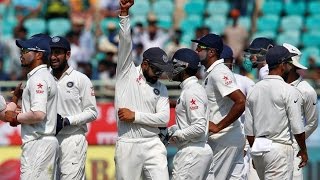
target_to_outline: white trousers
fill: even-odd
[[[59,145],[57,140],[55,136],[48,136],[35,140],[26,143],[22,146],[21,167],[21,174],[20,176],[21,180],[33,180],[56,179],[57,164]]]
[[[290,145],[281,144],[273,142],[272,147],[270,151],[258,156],[254,155],[251,154],[257,172],[260,179],[261,180],[292,180],[293,174],[293,169],[294,151],[292,146]]]
[[[58,164],[58,178],[61,180],[68,180],[72,179],[83,180],[85,179],[85,169],[86,159],[88,144],[85,135],[80,133],[81,134],[70,135],[66,135],[58,134],[57,136],[60,146]]]
[[[167,159],[167,152],[165,147],[158,137],[152,138],[136,138],[132,139],[126,138],[119,138],[116,143],[115,152],[115,156],[116,180],[138,180],[142,179],[153,180],[169,180],[168,166]]]
[[[178,151],[174,157],[173,161],[173,165],[172,180],[205,180],[207,177],[209,173],[211,162],[212,164],[213,155],[212,151],[209,145],[205,144],[206,145],[196,146],[197,145],[188,146],[179,150]]]
[[[244,167],[242,176],[244,180],[259,180],[258,174],[257,173],[253,166],[252,161],[252,159],[250,153],[250,149],[248,149],[244,158]]]
[[[217,140],[212,139],[208,138],[208,143],[212,149],[213,153],[213,161],[211,165],[211,169],[213,169],[215,179],[220,180],[236,180],[243,179],[242,174],[243,174],[244,162],[243,158],[244,158],[243,151],[245,143],[245,138],[242,132],[240,127],[238,128],[226,133]],[[212,179],[208,177],[208,180]]]

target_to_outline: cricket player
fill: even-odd
[[[245,107],[245,97],[236,84],[236,81],[232,72],[223,62],[220,58],[223,48],[223,43],[221,37],[215,34],[209,34],[197,40],[192,41],[198,43],[196,51],[200,57],[201,63],[206,69],[206,76],[203,85],[207,94],[209,102],[209,131],[211,134],[207,140],[213,151],[213,161],[211,167],[212,168],[216,179],[240,179],[243,168],[243,150],[245,143],[245,139],[241,127],[241,123],[238,119],[244,111]]]
[[[248,141],[246,141],[246,144],[244,148],[244,166],[242,174],[242,179],[254,180],[258,178],[257,174],[255,170],[252,166],[250,152],[250,147]],[[246,97],[249,91],[254,85],[254,81],[247,77],[233,72],[236,82],[237,85]],[[227,45],[224,45],[223,50],[221,54],[221,58],[224,59],[224,64],[232,71],[235,64],[235,60],[233,57],[233,52],[231,48]],[[245,113],[243,113],[240,118],[243,133],[244,135],[243,123],[244,125],[245,117]]]
[[[247,97],[247,101],[245,115],[245,132],[250,145],[252,158],[258,175],[261,180],[268,179],[286,179],[291,180],[293,175],[294,150],[292,146],[293,142],[293,134],[301,150],[296,155],[301,157],[299,168],[304,167],[308,160],[307,150],[305,142],[305,137],[304,126],[301,117],[301,99],[298,90],[284,81],[282,77],[286,72],[286,67],[292,57],[297,54],[291,54],[284,46],[275,46],[267,51],[266,58],[269,69],[269,74],[261,81],[256,84],[250,91]]]
[[[173,162],[173,167],[172,180],[178,180],[182,179],[187,180],[201,180],[206,179],[209,173],[209,169],[212,162],[213,154],[211,148],[207,143],[208,133],[208,112],[209,114],[207,96],[204,88],[199,84],[196,76],[195,76],[200,66],[200,60],[197,53],[190,49],[183,48],[176,51],[173,56],[172,59],[174,67],[173,72],[172,80],[181,82],[180,86],[182,90],[175,109],[176,115],[176,122],[177,130],[174,131],[171,140],[178,146],[178,151],[174,157]],[[169,132],[173,132],[171,130],[173,127],[169,128]],[[210,174],[213,175],[212,171]]]
[[[86,124],[91,122],[96,119],[98,114],[93,85],[88,77],[84,74],[68,66],[68,60],[70,57],[71,51],[70,44],[66,38],[59,36],[55,36],[50,41],[51,54],[50,57],[50,66],[52,69],[52,73],[57,83],[58,89],[58,105],[57,134],[56,136],[59,142],[60,148],[58,166],[58,175],[60,180],[67,180],[72,179],[85,180],[85,166],[88,143],[84,134],[88,131]]]
[[[21,50],[21,54],[20,58],[22,67],[26,68],[28,72],[26,85],[22,94],[22,112],[18,113],[14,111],[6,111],[5,116],[7,121],[13,122],[21,124],[22,149],[21,164],[21,174],[20,178],[23,180],[36,179],[56,179],[56,171],[59,145],[55,136],[57,120],[57,85],[47,66],[50,50],[49,42],[44,36],[34,36],[26,40],[16,40],[16,44]]]
[[[288,52],[298,54],[292,57],[288,64],[287,63],[288,72],[284,78],[286,82],[297,88],[300,93],[302,100],[302,104],[301,108],[302,114],[302,119],[304,123],[305,127],[305,134],[306,139],[315,131],[318,125],[318,114],[319,114],[317,106],[317,94],[313,87],[299,75],[298,71],[302,69],[305,70],[308,68],[299,63],[300,59],[302,53],[294,46],[284,42],[283,46],[288,49]],[[301,159],[295,155],[299,153],[299,146],[294,138],[293,145],[295,154],[294,159],[294,163],[293,180],[303,180],[303,174],[302,169],[298,167]]]
[[[172,71],[172,63],[170,63],[166,53],[161,49],[157,47],[147,49],[143,54],[143,59],[141,63],[136,65],[133,61],[132,54],[132,43],[130,26],[129,11],[130,7],[134,4],[134,0],[120,0],[120,21],[119,44],[118,59],[116,71],[115,100],[115,106],[119,137],[116,143],[115,156],[116,179],[120,180],[138,180],[142,179],[165,180],[169,180],[167,161],[167,152],[165,147],[158,135],[160,131],[159,127],[166,127],[170,116],[169,104],[167,87],[157,80],[165,70]]]
[[[249,46],[245,51],[246,51],[246,56],[249,56],[249,60],[248,58],[245,58],[243,65],[246,70],[250,72],[252,69],[253,68],[257,68],[259,77],[258,76],[259,80],[262,80],[269,72],[268,66],[266,62],[265,56],[269,48],[273,47],[275,45],[273,41],[270,39],[263,37],[258,37],[251,42]]]

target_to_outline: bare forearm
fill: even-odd
[[[305,151],[307,150],[305,140],[305,132],[304,132],[300,134],[294,134],[294,136],[299,146],[301,151]]]
[[[217,124],[218,128],[221,130],[227,127],[237,120],[237,119],[241,116],[245,109],[245,104],[244,102],[242,103],[234,104],[226,117]]]

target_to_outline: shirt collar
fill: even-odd
[[[198,81],[198,78],[196,76],[192,76],[186,79],[181,83],[180,84],[181,89],[184,89],[186,87],[190,84],[192,84]]]
[[[220,60],[216,60],[206,71],[208,73],[213,70],[213,68],[217,65],[221,63],[224,63],[224,59],[218,59]]]
[[[39,70],[43,68],[47,68],[47,65],[46,64],[42,64],[36,67],[31,71],[27,74],[27,78],[29,78]]]
[[[68,75],[72,74],[70,73],[74,70],[71,66],[64,72],[63,73],[60,78],[61,80],[64,76]],[[57,80],[59,79],[57,79],[54,75],[54,79]],[[50,72],[53,73],[53,71]]]
[[[264,81],[266,79],[277,79],[283,81],[285,80],[280,76],[278,75],[267,75],[264,77]]]
[[[300,77],[294,81],[290,83],[292,86],[298,86],[298,85],[302,80],[302,76],[298,76]]]

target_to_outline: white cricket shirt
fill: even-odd
[[[236,86],[236,81],[234,76],[231,70],[223,63],[223,58],[213,63],[206,71],[207,75],[203,82],[203,86],[205,89],[208,97],[209,103],[209,120],[216,124],[217,124],[228,114],[234,103],[228,96],[230,94],[235,91],[239,89],[237,85]],[[219,132],[209,136],[211,138],[216,139],[223,136],[227,132],[231,131],[231,130],[236,128],[240,128],[240,121],[236,120],[235,122],[230,125]]]
[[[76,132],[80,132],[84,133],[87,132],[87,127],[86,123],[91,122],[96,119],[98,114],[97,109],[96,100],[93,86],[89,78],[84,74],[80,72],[75,70],[70,66],[62,75],[59,80],[56,79],[58,87],[58,101],[57,112],[63,117],[67,117],[70,122],[70,126],[64,127],[58,134],[72,134]]]
[[[33,111],[40,111],[46,113],[46,115],[43,121],[33,124],[21,124],[21,132],[22,142],[25,143],[39,138],[43,136],[55,135],[56,131],[57,113],[57,85],[46,64],[38,66],[31,71],[27,75],[27,80],[25,88],[23,89],[22,100],[22,113]]]
[[[203,142],[204,145],[207,141],[208,127],[208,101],[206,93],[203,87],[198,83],[198,79],[194,76],[193,76],[184,80],[180,85],[182,89],[181,94],[178,100],[177,99],[177,104],[175,109],[176,115],[176,123],[179,128],[181,137],[183,137],[182,144],[185,145],[190,143],[194,143]]]
[[[155,84],[151,84],[146,81],[143,75],[142,70],[140,65],[135,66],[131,55],[132,47],[131,34],[130,27],[129,16],[120,16],[119,48],[116,74],[115,97],[115,103],[116,115],[118,126],[118,133],[119,137],[133,138],[146,137],[153,137],[158,136],[159,132],[160,132],[158,127],[165,127],[169,121],[170,113],[167,87],[158,81]],[[119,108],[127,108],[135,112],[135,120],[131,123],[120,121],[117,114]]]
[[[304,126],[301,119],[301,105],[300,107],[301,99],[298,90],[294,87],[286,83],[280,76],[274,75],[267,75],[264,79],[257,83],[250,91],[247,97],[245,115],[245,134],[249,136],[261,137],[263,136],[276,142],[284,144],[292,144],[292,137],[291,130],[293,134],[299,134],[304,132]]]
[[[307,138],[314,132],[318,125],[318,117],[317,98],[317,94],[313,87],[306,81],[302,79],[301,75],[297,80],[291,83],[291,85],[296,87],[301,94],[302,100],[302,108],[301,106],[302,114],[302,119],[304,120],[306,137]]]

